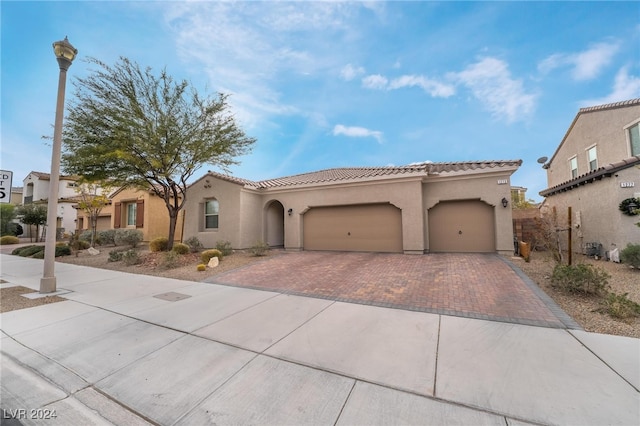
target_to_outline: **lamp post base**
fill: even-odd
[[[53,277],[45,277],[41,278],[40,285],[40,293],[52,293],[56,291],[56,278],[55,276]]]

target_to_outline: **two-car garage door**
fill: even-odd
[[[313,207],[303,215],[303,242],[305,250],[365,251],[380,252],[396,252],[401,253],[403,249],[402,238],[402,225],[401,210],[390,204],[370,204],[366,205],[357,205],[322,207]]]

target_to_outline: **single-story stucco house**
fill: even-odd
[[[521,166],[522,160],[464,162],[421,163],[404,166],[347,168],[337,168],[256,182],[210,171],[188,187],[185,208],[184,238],[197,237],[205,247],[214,247],[218,241],[228,241],[236,249],[250,248],[259,241],[289,250],[371,251],[416,254],[430,252],[481,252],[509,254],[513,252],[513,241],[510,176]]]

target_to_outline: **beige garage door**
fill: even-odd
[[[371,205],[361,205],[312,208],[303,215],[303,242],[305,250],[367,251],[380,252],[403,252],[401,210],[389,204],[373,204]]]
[[[438,203],[428,211],[429,252],[496,252],[495,237],[494,208],[481,201],[448,201]]]

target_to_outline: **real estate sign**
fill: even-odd
[[[10,203],[11,195],[12,180],[13,172],[10,171],[0,170],[0,203]]]

